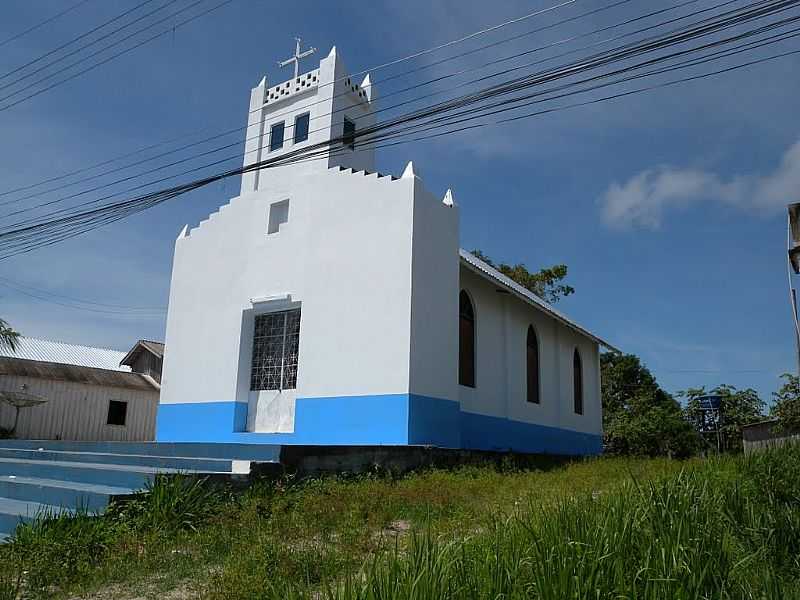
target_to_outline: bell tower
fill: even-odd
[[[298,38],[294,55],[278,65],[294,67],[294,77],[275,86],[269,86],[265,76],[251,92],[245,147],[244,166],[281,156],[305,147],[321,145],[314,156],[289,165],[262,169],[242,174],[241,195],[258,191],[267,178],[279,177],[289,168],[296,174],[309,173],[339,166],[356,170],[374,170],[374,149],[358,139],[358,132],[374,125],[375,90],[368,73],[359,84],[348,73],[335,47],[320,61],[317,69],[301,73],[300,60],[314,53],[314,48],[302,52]],[[342,141],[326,145],[329,140],[344,137]]]

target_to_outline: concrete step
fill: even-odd
[[[18,477],[27,477],[59,480],[73,482],[114,486],[141,489],[159,473],[209,474],[209,471],[202,471],[138,466],[134,465],[120,465],[89,463],[78,463],[63,461],[43,460],[32,460],[0,458],[0,475],[14,475]]]
[[[47,479],[31,477],[0,476],[0,498],[26,501],[76,509],[80,508],[90,511],[101,511],[108,505],[112,498],[128,496],[136,492],[134,488],[73,482],[54,479]]]
[[[8,536],[14,532],[19,523],[24,522],[30,522],[40,515],[46,514],[55,515],[65,512],[74,512],[70,509],[34,502],[4,498],[0,498],[0,533],[4,534]]]
[[[234,468],[239,472],[249,473],[249,462],[226,459],[221,459],[194,457],[182,457],[92,452],[87,450],[82,452],[57,450],[4,448],[0,447],[0,458],[85,463],[139,466],[217,472],[233,472]]]
[[[279,462],[281,446],[270,444],[182,442],[115,442],[103,441],[99,442],[44,440],[0,440],[0,449],[13,449],[45,450],[69,452],[91,452],[103,454],[129,454],[150,456],[241,460],[248,460],[254,462]]]

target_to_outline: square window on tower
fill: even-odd
[[[346,117],[345,116],[343,124],[343,144],[352,150],[355,148],[355,137],[356,127],[355,123]]]
[[[308,140],[309,131],[310,113],[306,113],[296,117],[294,129],[294,144]]]
[[[270,151],[274,151],[279,149],[283,147],[284,137],[285,123],[282,121],[272,125],[270,132],[270,142],[269,147]]]

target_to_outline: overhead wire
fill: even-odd
[[[179,0],[167,0],[165,3],[148,12],[141,15],[117,28],[106,32],[101,36],[71,51],[56,57],[42,66],[23,74],[9,82],[0,85],[0,92],[56,65],[70,57],[80,53],[104,40],[165,9]],[[128,38],[120,38],[113,43],[101,49],[93,55],[86,56],[62,69],[38,80],[0,99],[0,101],[4,100],[60,74],[63,70],[68,69],[87,60],[109,48],[124,42]],[[24,67],[20,67],[13,71],[0,76],[1,81]],[[157,21],[131,35],[135,35],[161,22]],[[27,66],[35,63],[37,61],[31,61]],[[148,0],[140,6],[153,0]],[[132,10],[122,14],[129,14]]]
[[[233,0],[223,0],[223,1],[199,13],[185,19],[175,24],[171,27],[154,35],[139,41],[137,43],[72,74],[67,77],[0,107],[0,112],[3,112],[52,89],[68,82],[142,46],[175,31],[179,28],[193,21],[219,9],[233,2]],[[195,6],[204,0],[198,0],[190,6],[190,8]],[[5,100],[11,96],[3,97],[0,101]],[[186,11],[184,9],[175,14]],[[167,18],[175,16],[174,14]]]
[[[352,75],[370,72],[374,72],[387,67],[452,46],[499,29],[552,11],[577,1],[572,0],[554,5],[502,22],[491,27],[480,30],[438,46],[431,47],[404,57],[381,64],[372,66]],[[153,148],[162,146],[184,138],[199,134],[201,130],[156,143],[111,159],[107,159],[96,164],[57,176],[20,188],[0,192],[0,197],[24,189],[29,189],[45,183],[65,178],[139,153]],[[413,73],[430,67],[430,65],[423,65],[414,69],[380,81],[383,82],[393,78]],[[335,79],[320,85],[318,89],[333,85],[344,80],[350,76]],[[480,48],[469,52],[446,59],[452,60],[481,49]],[[242,129],[238,128],[228,132],[233,133]],[[528,35],[538,30],[525,33],[520,36]],[[699,0],[688,0],[688,4]],[[620,4],[630,0],[620,0]],[[598,11],[589,11],[593,13]]]
[[[281,164],[287,164],[297,156],[290,153],[271,160],[207,177],[200,180],[158,191],[120,203],[116,203],[79,214],[66,216],[44,224],[35,225],[12,233],[20,238],[10,246],[3,239],[9,236],[5,233],[0,236],[0,244],[12,253],[16,253],[65,239],[78,232],[85,232],[86,227],[92,227],[114,221],[217,180],[237,174]],[[713,30],[734,25],[777,12],[782,9],[793,6],[796,2],[789,0],[783,2],[762,2],[754,4],[768,7],[764,10],[752,10],[732,20],[718,22],[711,27],[699,28],[692,32],[683,34],[672,39],[663,39],[658,43],[624,47],[616,50],[616,54],[602,53],[608,56],[594,59],[594,64],[562,67],[562,71],[554,70],[548,76],[551,80],[566,73],[576,73],[590,65],[594,68],[607,64],[612,60],[623,60],[641,53],[663,48],[670,44],[682,43]],[[421,119],[512,91],[540,84],[548,79],[541,76],[532,79],[529,75],[527,81],[523,78],[485,89],[478,93],[464,96],[457,100],[439,104],[426,112],[416,112],[380,125],[384,129]],[[25,231],[45,231],[48,235],[40,239],[26,237]],[[381,129],[376,127],[371,131],[361,132],[362,137],[380,133]],[[673,82],[686,81],[715,74],[709,73]],[[620,97],[632,92],[626,92],[612,97]],[[643,64],[654,64],[657,58]],[[739,35],[729,39],[744,39]],[[759,64],[760,59],[747,64]],[[449,131],[435,135],[455,133]],[[324,147],[315,150],[325,152]],[[791,52],[777,56],[788,56]],[[342,143],[334,139],[331,143]],[[759,32],[768,31],[762,27]],[[676,55],[665,57],[671,59]],[[740,68],[745,65],[731,67]],[[9,256],[8,251],[3,257]],[[726,69],[718,72],[730,71]],[[767,59],[778,58],[774,56]]]
[[[0,41],[0,47],[4,46],[42,27],[75,10],[89,1],[90,0],[79,0],[61,11],[48,18],[43,20],[24,30],[4,40]]]
[[[594,42],[588,45],[537,61],[490,74],[484,77],[467,81],[438,92],[430,93],[372,111],[373,115],[392,110],[411,103],[502,75],[569,55],[599,45],[611,42],[707,12],[728,5],[739,0],[728,0],[717,5],[650,26]],[[691,0],[675,6],[642,15],[617,23],[521,52],[485,63],[481,65],[438,77],[382,96],[384,98],[470,72],[572,41],[632,23],[657,14],[696,2]],[[122,183],[230,148],[239,146],[241,142],[237,141],[210,150],[127,177],[40,204],[4,214],[0,218],[5,218],[68,200]],[[18,202],[72,186],[78,182],[69,184],[19,198],[0,202],[0,206]],[[244,152],[210,164],[203,167],[215,166],[225,161],[245,156],[250,152]],[[102,172],[80,181],[93,180],[125,168]],[[333,111],[315,116],[315,118],[322,118],[342,112],[344,107]],[[171,154],[171,150],[133,164],[141,164],[155,158]],[[170,178],[192,173],[198,169],[192,169],[174,175]],[[141,185],[117,193],[117,195],[140,189]],[[245,142],[261,137],[257,136],[245,139]],[[163,182],[163,178],[147,184]],[[309,135],[321,130],[309,130]],[[245,126],[235,130],[240,131],[249,127]],[[294,113],[300,111],[303,107],[294,109]],[[277,119],[279,115],[270,118]]]

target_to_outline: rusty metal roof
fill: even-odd
[[[121,359],[119,364],[131,366],[140,352],[145,349],[150,352],[158,358],[163,358],[164,350],[164,343],[141,339],[137,341],[137,342],[129,352]]]
[[[149,391],[158,391],[158,386],[151,379],[143,375],[127,371],[95,368],[70,364],[47,362],[27,359],[7,357],[0,357],[0,375],[19,376],[24,376],[42,379],[74,382],[101,386],[118,387]]]

